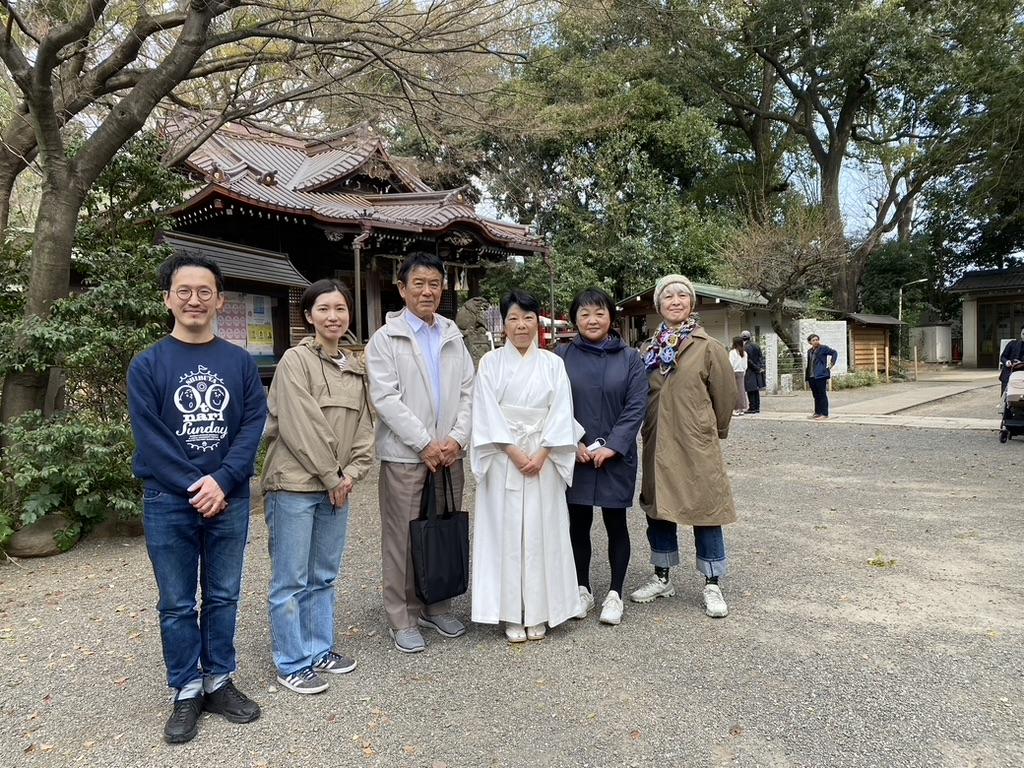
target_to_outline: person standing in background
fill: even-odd
[[[805,378],[811,389],[814,401],[814,413],[810,418],[818,421],[827,419],[829,415],[828,382],[831,376],[831,371],[838,359],[838,354],[834,349],[822,344],[817,334],[811,334],[806,338],[810,346],[807,352],[807,361],[805,373]]]
[[[741,337],[733,337],[732,346],[729,352],[729,360],[734,374],[736,385],[736,400],[733,415],[737,416],[742,415],[746,412],[749,405],[745,389],[745,378],[748,367],[748,361],[744,349],[744,343]]]
[[[748,362],[744,382],[744,387],[749,403],[747,413],[754,414],[759,413],[761,400],[760,393],[766,386],[766,370],[764,354],[760,348],[752,339],[750,331],[745,330],[741,333]]]

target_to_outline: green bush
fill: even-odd
[[[141,514],[141,484],[132,476],[131,463],[133,445],[128,422],[108,422],[87,413],[63,413],[45,420],[39,412],[32,412],[5,426],[4,433],[8,446],[4,458],[4,477],[3,504],[0,510],[0,547],[18,527],[30,524],[47,514],[63,513],[71,523],[57,539],[62,549],[70,549],[81,535],[112,513],[128,516]]]
[[[833,377],[832,382],[832,390],[840,390],[858,388],[871,386],[882,383],[883,379],[870,372],[862,371],[855,371],[855,372]]]

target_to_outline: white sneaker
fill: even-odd
[[[602,605],[602,611],[600,617],[600,622],[605,624],[614,625],[620,624],[623,611],[623,603],[618,593],[610,590]]]
[[[713,618],[720,618],[728,616],[728,609],[721,590],[717,584],[706,584],[703,591],[703,600],[705,605],[706,615]]]
[[[659,597],[669,597],[675,594],[675,590],[670,580],[662,580],[655,573],[647,583],[631,593],[630,597],[632,601],[640,603],[648,603]]]
[[[580,619],[585,619],[592,608],[594,607],[595,603],[594,597],[588,588],[584,586],[579,586],[579,593],[581,606],[579,612],[575,614],[575,618]]]

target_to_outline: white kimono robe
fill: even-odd
[[[572,483],[576,446],[584,431],[573,418],[570,384],[561,359],[550,352],[533,347],[524,357],[509,341],[503,348],[489,352],[481,359],[474,388],[471,450],[471,467],[477,481],[474,531],[472,589],[472,621],[491,625],[503,621],[530,626],[545,622],[554,627],[580,611],[579,594],[569,533],[565,488]],[[502,449],[514,443],[531,456],[544,446],[551,452],[537,477],[524,477]]]

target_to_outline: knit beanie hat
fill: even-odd
[[[653,297],[655,309],[660,309],[660,302],[661,296],[665,289],[670,286],[676,284],[681,284],[690,295],[692,309],[696,304],[696,296],[695,291],[689,279],[682,275],[678,274],[670,274],[664,276],[657,281],[654,291]]]

